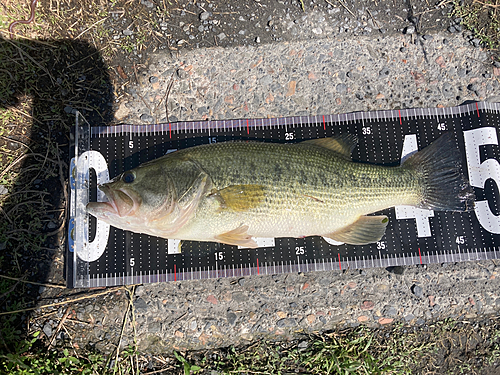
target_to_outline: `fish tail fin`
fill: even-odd
[[[457,148],[453,138],[453,134],[450,132],[444,134],[430,145],[422,150],[414,154],[403,162],[402,167],[413,170],[420,178],[422,190],[422,194],[420,203],[417,207],[442,211],[459,211],[463,212],[472,210],[474,206],[474,193],[469,183],[464,177],[460,171],[461,165],[461,156],[460,152]]]

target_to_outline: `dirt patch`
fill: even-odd
[[[454,1],[454,7],[452,13],[455,22],[449,27],[449,31],[456,32],[461,32],[463,27],[472,33],[467,37],[473,45],[481,45],[491,50],[495,51],[498,57],[498,49],[500,41],[500,3],[496,0],[477,1],[469,0],[463,1]]]

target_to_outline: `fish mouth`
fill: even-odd
[[[97,187],[105,194],[108,199],[108,202],[93,202],[88,204],[87,206],[92,211],[96,211],[109,214],[114,214],[120,217],[130,216],[135,213],[139,206],[137,200],[129,193],[121,189],[114,189],[108,186],[108,184],[104,184]]]

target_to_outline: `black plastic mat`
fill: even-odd
[[[498,131],[500,124],[500,103],[478,102],[451,108],[414,109],[354,113],[322,116],[187,122],[140,126],[124,125],[102,128],[79,124],[75,131],[77,148],[72,147],[73,155],[71,171],[71,198],[67,276],[67,287],[91,287],[264,274],[378,267],[500,258],[500,207],[498,203],[500,178]],[[96,182],[103,182],[127,170],[172,151],[197,145],[238,139],[277,142],[297,142],[347,133],[357,134],[359,141],[352,154],[353,160],[381,164],[398,165],[403,155],[425,147],[445,132],[453,132],[463,159],[463,172],[474,188],[476,196],[476,210],[468,213],[437,212],[400,207],[382,211],[390,220],[385,237],[377,243],[361,246],[331,244],[321,237],[268,239],[261,242],[263,246],[257,249],[239,249],[234,246],[213,243],[183,242],[182,253],[176,253],[178,242],[120,230],[106,225],[82,214],[81,198],[97,200]]]

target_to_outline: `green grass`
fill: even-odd
[[[31,340],[22,342],[17,351],[19,352],[0,355],[0,372],[12,375],[33,375],[66,374],[100,374],[106,362],[101,355],[90,354],[82,359],[70,354],[69,350],[65,349],[61,351],[53,350],[48,351],[34,348],[39,331]]]
[[[401,343],[407,340],[396,340],[390,345],[384,345],[374,331],[363,327],[355,329],[349,329],[328,334],[319,334],[307,337],[300,341],[292,343],[278,343],[262,342],[248,350],[237,350],[232,347],[224,357],[215,363],[215,368],[227,374],[245,373],[274,374],[282,374],[294,372],[313,374],[399,374],[409,373],[409,366],[412,360],[411,354],[416,350],[423,350],[421,345],[414,346]]]
[[[259,342],[244,348],[234,348],[209,354],[209,361],[206,355],[189,354],[185,356],[187,362],[200,367],[203,374],[213,370],[228,374],[289,374],[293,373],[310,374],[418,374],[435,372],[444,374],[473,373],[499,361],[500,332],[496,319],[473,324],[447,319],[422,328],[410,327],[399,324],[381,329],[372,329],[361,327],[308,336],[299,341],[289,342]]]
[[[480,39],[482,43],[487,49],[492,50],[498,54],[498,49],[500,45],[500,1],[496,0],[484,0],[480,1],[468,0],[453,0],[454,7],[450,16],[454,18],[462,18],[461,25],[465,28],[473,33],[473,36]]]
[[[500,328],[495,318],[478,323],[445,320],[420,328],[404,326],[400,324],[379,329],[371,329],[363,326],[304,336],[300,340],[275,342],[260,341],[245,347],[234,347],[196,352],[176,352],[169,356],[141,357],[132,345],[121,351],[119,356],[106,356],[83,350],[75,351],[69,348],[45,350],[38,331],[24,341],[17,335],[17,344],[7,353],[0,354],[0,373],[21,374],[145,374],[163,369],[163,374],[210,374],[214,371],[220,374],[253,374],[288,375],[296,373],[305,374],[412,374],[431,373],[450,374],[475,373],[499,361],[500,345]],[[2,330],[2,336],[7,330]]]

